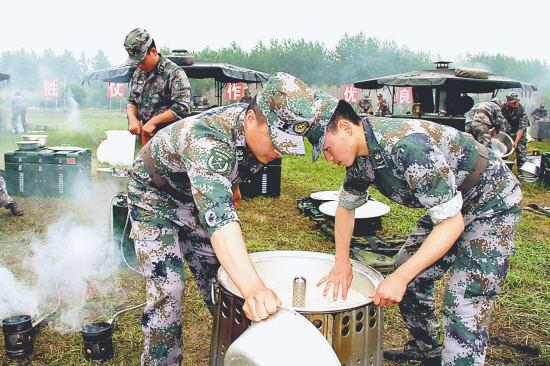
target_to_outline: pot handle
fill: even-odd
[[[219,292],[219,285],[218,281],[214,278],[212,279],[211,280],[211,296],[212,304],[215,305],[216,305],[216,301],[217,295]]]

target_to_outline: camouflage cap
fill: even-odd
[[[281,72],[271,75],[263,88],[257,95],[257,103],[259,108],[266,117],[269,125],[271,138],[275,146],[280,152],[288,154],[304,154],[303,137],[307,137],[313,146],[313,162],[317,159],[321,152],[324,139],[324,131],[338,103],[337,99],[320,90],[311,89],[301,80],[291,75]]]
[[[507,101],[514,102],[515,102],[519,101],[519,97],[517,93],[515,92],[511,92],[506,95],[506,97]]]
[[[145,29],[141,28],[136,28],[127,35],[125,39],[124,46],[129,56],[127,63],[128,66],[134,66],[138,64],[144,60],[146,56],[147,51],[153,40],[149,33]]]

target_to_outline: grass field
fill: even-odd
[[[550,266],[550,219],[530,212],[524,212],[516,237],[517,253],[513,256],[504,294],[498,298],[490,325],[491,335],[487,365],[546,365],[550,363]],[[333,253],[334,245],[315,229],[312,221],[300,214],[296,207],[296,201],[316,190],[337,189],[342,181],[344,170],[321,161],[312,166],[309,156],[284,158],[282,194],[278,199],[259,198],[243,202],[238,209],[249,251],[276,250],[306,250]],[[71,211],[82,222],[104,216],[103,231],[107,232],[109,199],[115,192],[114,188],[99,187],[99,183],[94,180],[95,193],[75,200],[46,198],[16,198],[27,214],[21,218],[12,218],[6,210],[0,210],[0,267],[6,267],[31,282],[33,278],[26,273],[22,258],[29,254],[29,246],[32,238],[43,237],[47,228]],[[84,130],[80,132],[64,131],[65,115],[61,112],[32,110],[30,114],[31,123],[59,124],[60,130],[50,134],[49,145],[56,145],[64,143],[92,148],[94,152],[105,130],[126,128],[125,117],[119,112],[88,110],[82,112]],[[193,282],[188,280],[184,304],[185,365],[207,365],[209,351],[211,319]],[[42,327],[36,339],[33,357],[26,365],[85,365],[82,355],[80,334],[77,332],[62,334],[47,325]],[[88,300],[97,307],[98,319],[126,306],[142,302],[144,298],[144,280],[138,275],[122,268],[112,282],[118,285],[112,294],[88,293]],[[117,323],[114,337],[115,357],[107,365],[138,365],[142,341],[139,310],[121,316]],[[382,235],[406,235],[412,231],[423,211],[404,208],[392,203],[375,191],[375,197],[391,206],[392,211],[384,218]],[[386,311],[385,328],[385,346],[400,346],[408,337],[404,325],[396,308]],[[523,183],[524,205],[533,202],[550,206],[550,191]],[[14,148],[19,137],[3,130],[0,134],[0,155]],[[5,356],[3,342],[0,346],[0,365],[11,364]],[[550,143],[535,143],[529,146],[549,151]],[[438,296],[442,295],[443,282],[438,287]]]

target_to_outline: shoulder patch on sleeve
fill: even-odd
[[[208,168],[213,172],[220,174],[227,174],[230,170],[233,162],[233,158],[231,154],[221,149],[216,147],[217,148],[213,148],[208,158],[207,163]]]

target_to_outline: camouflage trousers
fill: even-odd
[[[9,196],[4,178],[0,175],[0,207],[5,207],[14,202],[12,198]]]
[[[147,303],[142,316],[142,329],[144,336],[144,349],[141,359],[141,365],[180,365],[183,351],[182,332],[182,298],[186,280],[184,264],[186,261],[208,307],[212,312],[213,306],[211,296],[211,281],[215,276],[220,265],[212,247],[206,230],[200,225],[190,227],[177,225],[171,221],[157,216],[136,206],[131,206],[132,233],[131,233],[141,272],[146,279]]]
[[[490,217],[480,217],[467,224],[463,233],[448,253],[437,262],[417,276],[409,285],[400,306],[401,314],[413,339],[405,345],[405,353],[427,357],[442,355],[442,365],[483,365],[488,342],[488,330],[492,305],[496,296],[501,293],[509,264],[509,250],[503,249],[503,255],[499,256],[484,255],[479,249],[489,245],[503,245],[503,248],[513,248],[512,243],[521,212],[519,208]],[[409,238],[396,257],[396,266],[401,265],[416,252],[434,227],[428,217],[424,216],[420,221],[415,231]],[[444,325],[444,341],[442,346],[440,340],[440,328],[434,300],[435,281],[441,278],[449,269],[450,278],[445,291],[443,303]]]
[[[491,144],[491,136],[489,131],[492,127],[486,123],[481,121],[474,120],[466,122],[465,127],[465,131],[473,136],[475,140],[479,142],[485,146],[490,148]]]
[[[523,164],[527,161],[527,139],[524,132],[524,134],[520,140],[515,150],[516,158],[516,162],[518,170],[519,172],[519,170]],[[511,136],[513,140],[515,140],[517,136],[516,134],[512,134]]]

